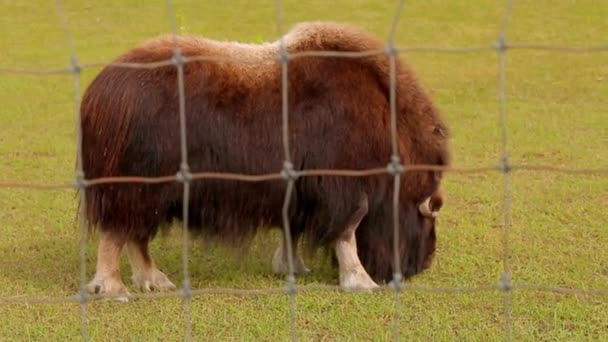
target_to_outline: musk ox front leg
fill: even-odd
[[[127,241],[127,253],[132,272],[132,279],[136,287],[143,291],[148,292],[158,290],[173,290],[177,287],[170,281],[166,275],[157,268],[154,261],[149,252],[149,239],[143,239],[136,241]]]
[[[339,268],[339,273],[340,287],[346,291],[372,290],[379,287],[372,279],[363,267],[357,253],[357,248],[355,232],[360,223],[368,211],[368,204],[367,197],[362,197],[356,210],[351,216],[340,238],[336,241],[334,246]]]
[[[285,275],[289,275],[289,269],[287,249],[287,242],[285,238],[283,238],[281,244],[276,250],[273,257],[272,264],[273,272],[276,274]],[[306,266],[301,257],[297,252],[297,246],[299,238],[299,235],[293,235],[292,238],[292,242],[293,264],[295,274],[302,274],[309,273],[310,269]]]
[[[100,237],[97,254],[97,264],[95,276],[87,286],[87,290],[93,294],[98,294],[113,297],[117,300],[128,302],[131,296],[126,287],[122,281],[119,267],[121,251],[125,243],[125,239],[114,236],[111,232],[101,232]]]

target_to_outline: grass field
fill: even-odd
[[[506,77],[508,140],[511,159],[514,164],[537,164],[584,168],[608,168],[608,53],[572,53],[514,49],[507,54]],[[608,184],[607,177],[524,171],[512,174],[510,261],[513,282],[584,289],[608,288]],[[37,190],[0,188],[0,296],[71,296],[79,287],[79,232],[74,220],[76,205],[74,190]],[[0,181],[70,182],[74,174],[75,140],[72,75],[37,76],[0,73]],[[439,250],[434,266],[411,283],[424,286],[471,287],[498,283],[502,270],[503,177],[498,173],[467,175],[450,173],[445,180],[446,202],[438,228]],[[496,166],[501,154],[498,95],[498,65],[495,51],[460,54],[413,52],[403,54],[430,90],[453,132],[452,148],[455,167]],[[400,331],[403,340],[501,340],[504,335],[503,297],[500,291],[466,294],[406,292],[401,296]],[[142,39],[171,31],[164,3],[140,0],[110,1],[63,1],[80,63],[107,62]],[[420,45],[450,47],[489,45],[497,39],[504,10],[503,1],[485,0],[463,1],[407,1],[396,35],[399,46]],[[310,292],[297,295],[297,334],[303,340],[387,340],[392,338],[393,295]],[[515,290],[511,307],[514,340],[608,340],[608,296],[582,296]],[[194,297],[192,308],[194,340],[284,340],[288,338],[288,298],[283,295],[238,296],[213,294]],[[608,4],[599,0],[515,1],[506,41],[546,44],[589,45],[606,44],[608,33]],[[0,67],[51,68],[68,66],[69,54],[53,1],[0,1]],[[102,301],[89,304],[89,336],[94,340],[181,340],[184,332],[183,305],[177,298],[122,304]],[[179,27],[186,32],[215,38],[257,42],[277,39],[273,1],[181,1],[175,1]],[[282,286],[285,282],[271,274],[270,263],[274,242],[260,242],[246,259],[229,258],[222,249],[193,248],[190,268],[193,287],[266,288]],[[0,340],[74,340],[80,338],[80,307],[76,304],[0,304]],[[326,19],[355,23],[386,37],[396,8],[393,0],[284,1],[285,30],[297,21]],[[154,242],[153,251],[161,268],[180,286],[182,271],[179,231],[172,237]],[[317,260],[311,260],[313,273],[298,279],[298,284],[336,284],[335,270]],[[89,277],[94,269],[95,243],[87,249]],[[86,69],[82,75],[85,86],[100,69]],[[124,278],[131,274],[124,259]]]

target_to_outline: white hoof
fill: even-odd
[[[372,291],[378,289],[379,287],[364,270],[353,270],[353,271],[345,272],[340,275],[340,286],[343,291],[349,292],[368,291]]]
[[[176,286],[171,282],[165,274],[157,269],[155,268],[147,272],[143,272],[133,275],[132,279],[136,287],[142,291],[146,292],[175,290]]]
[[[273,257],[272,264],[272,269],[275,274],[284,275],[289,275],[289,266],[288,261],[286,255],[284,255],[283,250],[280,246],[275,252]],[[305,274],[310,272],[310,270],[304,263],[300,256],[296,255],[293,260],[294,274]]]
[[[100,275],[96,275],[92,281],[88,283],[86,287],[88,292],[92,294],[99,295],[110,298],[117,301],[123,302],[127,302],[133,300],[132,296],[129,292],[127,288],[121,280],[109,277],[105,277]]]

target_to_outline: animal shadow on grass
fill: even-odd
[[[0,267],[2,271],[0,279],[0,296],[26,296],[63,297],[77,294],[80,286],[80,254],[79,235],[75,234],[67,240],[62,236],[50,236],[46,239],[23,240],[0,249]],[[201,239],[191,239],[191,247],[189,251],[189,271],[190,281],[192,289],[213,288],[258,289],[281,287],[285,285],[285,277],[272,273],[272,258],[280,238],[280,232],[261,232],[247,249],[240,249],[228,247],[212,241],[205,241]],[[182,255],[182,230],[174,227],[166,236],[159,234],[151,244],[151,253],[158,266],[179,288],[183,285],[184,277]],[[335,285],[336,271],[324,256],[310,256],[303,254],[304,259],[311,270],[309,274],[297,275],[297,284],[317,283]],[[98,236],[94,234],[88,238],[86,246],[86,282],[91,281],[95,271]],[[132,273],[125,252],[121,258],[121,273],[122,279],[132,293],[139,293],[131,281]]]
[[[285,286],[285,276],[274,274],[272,270],[272,258],[281,238],[281,233],[277,231],[260,231],[249,247],[239,248],[230,247],[214,241],[208,241],[204,239],[193,239],[189,262],[190,279],[192,288],[218,287],[223,288],[254,289],[274,288]],[[329,259],[322,252],[311,256],[299,250],[299,254],[303,257],[305,263],[312,271],[306,274],[296,275],[296,280],[299,285],[314,283],[337,285],[337,270],[330,264]],[[171,242],[173,251],[177,251],[176,255],[171,256],[171,260],[165,259],[169,264],[171,275],[178,285],[183,283],[182,249],[181,240],[177,243]],[[165,243],[161,237],[157,243]],[[181,235],[181,230],[173,232]]]

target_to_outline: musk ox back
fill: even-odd
[[[183,56],[254,57],[261,59],[255,63],[241,63],[233,61],[194,61],[184,65],[184,80],[188,159],[191,172],[223,172],[253,174],[275,173],[281,170],[284,161],[282,139],[281,65],[276,59],[279,53],[279,42],[252,45],[180,36],[177,40]],[[388,57],[384,55],[353,59],[330,57],[298,57],[288,63],[288,101],[291,156],[295,169],[367,169],[386,165],[391,157]],[[179,108],[176,66],[171,65],[152,69],[139,69],[108,66],[91,82],[82,100],[83,166],[86,178],[122,176],[164,176],[178,173],[181,164]],[[289,215],[294,245],[301,241],[311,248],[327,247],[334,250],[340,272],[340,285],[346,289],[368,289],[377,287],[375,281],[391,279],[392,273],[392,176],[384,175],[371,177],[302,177],[296,180]],[[125,247],[132,267],[134,284],[143,290],[170,289],[176,287],[156,266],[148,250],[148,244],[160,226],[182,218],[182,185],[178,183],[160,184],[107,184],[91,186],[86,192],[86,215],[91,225],[97,227],[101,236],[95,277],[88,286],[92,292],[123,296],[129,295],[118,271],[120,252]],[[218,236],[230,243],[243,244],[250,240],[261,227],[282,227],[281,211],[286,185],[284,180],[250,183],[216,180],[196,180],[191,185],[189,208],[189,229],[204,236]],[[408,67],[397,61],[397,92],[398,140],[403,164],[448,164],[447,130],[437,110]],[[425,268],[432,253],[425,242],[431,241],[434,252],[435,219],[427,199],[438,191],[441,172],[407,172],[402,180],[400,192],[400,234],[403,240],[399,253],[404,274],[410,276]],[[360,51],[383,48],[382,43],[369,34],[351,26],[333,23],[304,23],[296,26],[285,37],[285,47],[290,54],[308,50]],[[172,59],[174,44],[172,37],[160,37],[144,43],[118,58],[117,62],[147,63]],[[274,254],[273,268],[276,273],[286,273],[286,247],[282,243]],[[296,256],[296,272],[308,272],[300,257]]]

